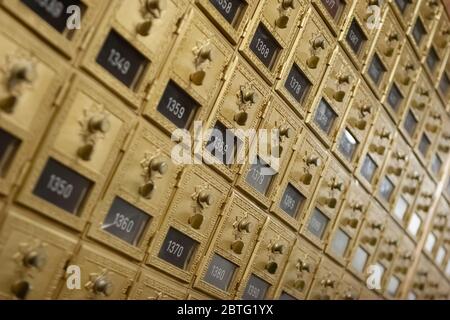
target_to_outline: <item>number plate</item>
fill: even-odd
[[[233,277],[234,273],[237,268],[237,266],[233,263],[216,254],[215,254],[211,261],[206,274],[204,280],[210,284],[222,290],[227,291],[230,283]]]
[[[0,129],[0,177],[2,178],[6,176],[8,170],[14,159],[16,153],[21,143],[21,141],[12,135],[5,131]]]
[[[426,62],[430,70],[433,72],[439,60],[439,58],[434,48],[432,46],[426,59]]]
[[[290,184],[288,184],[281,200],[280,207],[285,212],[292,217],[296,217],[298,213],[301,206],[306,199],[299,191]]]
[[[261,23],[258,27],[250,44],[250,48],[253,52],[264,65],[270,70],[274,64],[281,47],[275,39],[265,27]]]
[[[145,56],[143,55],[114,30],[111,30],[102,47],[95,61],[126,86],[132,89],[134,89],[138,83],[149,62]]]
[[[21,2],[31,9],[34,12],[38,15],[56,30],[61,33],[65,30],[67,25],[67,21],[71,15],[70,13],[67,13],[67,8],[73,5],[78,6],[80,9],[82,6],[81,0],[21,0]]]
[[[425,157],[431,144],[431,142],[428,137],[424,134],[423,134],[420,141],[419,146],[418,148],[422,155]]]
[[[340,12],[342,7],[346,5],[345,4],[342,0],[321,0],[322,3],[325,7],[331,16],[336,20],[340,19],[339,18]]]
[[[336,255],[340,257],[343,257],[346,253],[350,238],[347,234],[340,229],[337,229],[333,240],[331,244],[331,251]]]
[[[313,212],[308,226],[308,230],[315,236],[320,239],[323,237],[327,226],[329,222],[329,218],[320,211],[319,209],[315,208]]]
[[[368,253],[363,249],[359,246],[358,247],[352,261],[352,267],[357,271],[361,273],[363,272],[368,258]]]
[[[191,258],[194,254],[197,247],[198,247],[199,243],[186,235],[173,228],[170,228],[162,245],[159,252],[158,257],[181,269],[186,269],[189,263]]]
[[[387,71],[382,62],[376,53],[375,53],[373,57],[372,61],[368,70],[368,73],[373,82],[378,85],[380,82],[385,72]]]
[[[385,176],[382,181],[380,185],[380,195],[387,201],[389,201],[391,197],[392,193],[394,189],[394,185],[387,176]]]
[[[370,155],[367,154],[364,160],[361,170],[361,174],[368,182],[372,182],[373,178],[378,167],[374,160],[372,159]]]
[[[249,184],[262,194],[266,194],[272,180],[272,179],[276,173],[273,169],[269,166],[259,157],[257,157],[256,163],[251,165],[251,167],[247,175],[246,180]]]
[[[110,233],[132,245],[137,245],[150,219],[149,215],[120,198],[116,197],[114,200],[102,226],[102,229]]]
[[[212,154],[224,164],[230,165],[234,163],[236,153],[237,153],[242,142],[237,137],[220,122],[216,122],[211,136],[209,140],[206,145],[206,150]]]
[[[439,88],[442,94],[447,94],[450,87],[450,79],[446,73],[444,72],[439,84]]]
[[[359,143],[358,142],[352,134],[346,129],[345,129],[342,135],[339,145],[339,150],[349,162],[350,161],[352,160],[355,152]]]
[[[285,87],[292,96],[300,103],[302,103],[309,90],[311,86],[310,82],[304,74],[296,64],[293,64],[287,79],[285,83]]]
[[[330,133],[333,125],[337,117],[337,115],[328,103],[323,99],[321,99],[315,115],[314,121],[326,134]]]
[[[420,43],[424,35],[427,33],[423,24],[420,18],[417,18],[417,20],[412,32],[413,36],[414,39],[417,45],[420,45]]]
[[[256,276],[252,274],[247,284],[247,286],[242,297],[243,300],[263,300],[265,297],[268,290],[270,286],[270,284]]]
[[[395,0],[395,2],[401,13],[402,11],[402,13],[406,10],[407,6],[412,2],[409,0]]]
[[[169,120],[179,128],[188,128],[190,125],[195,114],[195,110],[199,107],[199,104],[174,82],[170,80],[158,105],[157,110]]]
[[[72,214],[77,215],[79,214],[90,189],[94,183],[63,165],[55,160],[50,158],[47,162],[33,191],[33,194]]]
[[[349,44],[354,53],[358,54],[360,51],[363,45],[367,40],[367,38],[364,34],[361,28],[358,24],[356,20],[354,19],[351,24],[348,32],[346,38],[347,43]]]
[[[243,0],[209,0],[210,2],[220,13],[230,24],[234,23],[238,14],[241,10],[246,4]]]
[[[410,111],[408,111],[408,113],[405,119],[404,126],[404,127],[406,131],[409,135],[411,138],[414,135],[418,122],[416,118],[412,112]]]
[[[393,83],[388,95],[387,100],[391,108],[396,112],[398,111],[398,108],[401,101],[403,100],[403,96],[395,83]]]

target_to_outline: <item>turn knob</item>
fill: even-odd
[[[151,174],[154,172],[156,172],[160,174],[160,175],[164,175],[167,171],[168,169],[168,165],[166,161],[160,160],[155,159],[153,160],[152,160],[149,166],[150,174]]]
[[[272,253],[281,254],[282,254],[284,249],[284,245],[280,243],[276,243],[272,245],[271,249]]]
[[[197,200],[199,204],[203,207],[212,205],[213,201],[213,196],[205,191],[201,191],[198,196]]]
[[[95,116],[94,116],[90,119],[88,124],[88,128],[91,133],[98,133],[96,132],[107,133],[110,129],[111,125],[109,120],[103,115],[97,115]]]
[[[146,7],[147,11],[153,15],[157,18],[159,18],[161,15],[162,11],[164,11],[167,7],[167,0],[147,0],[146,3]]]
[[[293,131],[289,126],[285,125],[286,126],[281,126],[279,127],[279,131],[280,137],[282,137],[291,138],[293,134]]]
[[[109,296],[112,294],[113,290],[113,285],[109,279],[105,276],[100,276],[102,277],[97,278],[94,283],[93,290],[95,294],[102,294],[105,296]]]
[[[31,284],[27,281],[23,280],[18,280],[11,285],[11,291],[17,299],[24,300],[32,288]]]
[[[312,157],[312,156],[307,158],[306,163],[308,166],[312,166],[317,167],[320,165],[320,159],[317,157]]]
[[[320,49],[324,50],[325,48],[325,42],[323,38],[321,37],[317,37],[319,38],[314,39],[312,43],[312,46],[314,50],[316,50],[320,48]]]
[[[248,233],[250,233],[251,222],[247,220],[244,219],[243,221],[239,222],[238,226],[237,227],[238,231],[242,232],[244,231]]]
[[[23,265],[26,267],[32,267],[41,270],[44,268],[47,262],[47,256],[43,253],[37,252],[39,251],[32,250],[24,256],[23,261]]]
[[[322,280],[321,283],[323,287],[328,288],[334,288],[335,285],[335,281],[330,279],[325,279],[327,280]]]

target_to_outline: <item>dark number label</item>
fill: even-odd
[[[346,159],[350,161],[352,160],[355,152],[357,148],[358,144],[357,140],[354,137],[347,129],[345,129],[341,137],[339,145],[339,150]]]
[[[0,177],[5,177],[9,168],[13,161],[19,147],[21,143],[21,141],[12,135],[5,131],[0,129]]]
[[[423,134],[420,141],[419,146],[419,150],[424,157],[425,157],[431,144],[431,143],[430,139],[425,135],[427,134]]]
[[[296,217],[298,213],[300,207],[305,200],[306,198],[295,188],[290,184],[288,184],[281,200],[280,207],[280,208],[284,211],[289,215],[293,217]]]
[[[145,228],[151,218],[143,211],[133,206],[127,202],[117,197],[114,200],[102,226],[102,229],[110,233],[132,245],[137,245]]]
[[[212,154],[224,164],[232,164],[236,154],[239,149],[241,142],[236,136],[221,123],[217,122],[214,127],[211,136],[206,145],[206,150]]]
[[[315,208],[312,215],[308,225],[308,230],[315,236],[320,239],[323,237],[327,226],[329,222],[329,218],[320,211],[319,209]]]
[[[281,48],[281,47],[270,33],[261,23],[258,27],[250,44],[250,48],[253,52],[258,58],[267,68],[271,69]]]
[[[403,99],[403,95],[401,93],[399,89],[395,83],[393,83],[388,95],[387,100],[392,109],[397,112],[400,103]]]
[[[157,110],[162,114],[169,120],[179,128],[188,128],[190,125],[196,109],[199,107],[198,103],[193,99],[182,89],[174,82],[171,80],[168,84],[158,105]]]
[[[285,87],[292,96],[300,103],[302,103],[304,98],[307,94],[311,86],[310,82],[304,74],[296,64],[294,64],[291,69],[287,79],[285,83]]]
[[[444,73],[441,79],[439,84],[439,88],[442,94],[447,94],[450,87],[450,79],[448,75],[444,72]]]
[[[438,154],[436,154],[433,156],[432,165],[432,172],[436,175],[438,175],[440,173],[442,166],[442,161]]]
[[[439,58],[434,48],[432,46],[431,48],[428,55],[426,59],[426,62],[430,70],[433,72],[439,60]]]
[[[333,253],[342,258],[347,250],[347,249],[349,242],[350,239],[348,235],[340,229],[339,228],[336,232],[333,240],[331,246]]]
[[[328,103],[323,99],[322,98],[315,114],[314,122],[328,135],[331,131],[332,127],[337,117],[337,115]]]
[[[386,69],[377,54],[374,54],[374,56],[371,63],[369,67],[368,73],[374,83],[378,85],[386,71]]]
[[[214,286],[222,290],[227,291],[237,266],[233,263],[227,260],[216,254],[215,254],[211,261],[211,262],[205,275],[204,280]]]
[[[361,173],[362,175],[368,182],[372,182],[375,172],[376,171],[378,167],[374,160],[367,154],[364,160],[363,164],[361,168]]]
[[[173,228],[170,228],[162,245],[159,252],[158,257],[182,269],[186,269],[198,245],[198,242],[189,237],[184,234]]]
[[[409,135],[411,137],[413,137],[414,133],[415,133],[418,122],[416,118],[413,113],[409,110],[405,119],[404,126],[404,127],[406,131]]]
[[[21,2],[31,9],[34,12],[38,15],[56,30],[61,33],[65,30],[67,25],[67,21],[70,16],[67,12],[67,8],[72,5],[75,5],[81,8],[82,5],[80,0],[21,0]]]
[[[385,176],[382,181],[380,185],[380,195],[387,201],[389,201],[391,196],[394,189],[394,185],[387,176]]]
[[[252,274],[249,280],[246,288],[242,297],[243,300],[262,300],[265,298],[268,288],[269,290],[270,284],[256,276]]]
[[[395,0],[395,2],[400,11],[403,13],[409,4],[413,2],[409,0]]]
[[[89,191],[93,183],[89,180],[58,162],[52,159],[49,159],[41,174],[41,175],[34,189],[33,194],[72,214],[78,215],[80,212]]]
[[[417,20],[412,32],[413,36],[414,39],[417,45],[419,45],[424,35],[427,33],[425,28],[420,18],[417,18]]]
[[[358,246],[352,262],[352,267],[359,272],[363,272],[368,258],[368,254],[362,247]]]
[[[233,24],[238,13],[245,5],[244,1],[242,0],[209,0],[210,2],[221,14],[230,24]]]
[[[325,7],[331,16],[335,19],[337,19],[339,16],[340,11],[342,6],[345,5],[341,0],[321,0],[322,3]]]
[[[355,19],[354,19],[351,24],[346,38],[347,42],[350,46],[354,53],[358,54],[360,51],[363,45],[367,40],[367,37],[365,36],[363,31]]]
[[[246,180],[249,184],[262,194],[266,194],[266,193],[275,174],[275,171],[268,165],[259,157],[257,157],[256,163],[251,165],[251,167],[247,175]]]
[[[104,43],[95,61],[104,68],[111,74],[126,86],[132,89],[134,89],[138,83],[140,78],[149,62],[145,56],[143,55],[114,30],[111,30]]]

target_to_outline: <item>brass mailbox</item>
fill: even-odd
[[[363,72],[366,80],[372,88],[379,99],[381,99],[387,91],[390,80],[401,51],[406,39],[402,30],[391,10],[386,10],[386,12],[382,18],[383,20],[383,24],[378,34],[374,45],[367,59],[367,63],[364,68]]]
[[[348,189],[351,182],[351,178],[346,171],[334,158],[330,158],[328,165],[320,180],[306,215],[304,216],[300,233],[310,240],[317,246],[322,249],[329,240],[329,236],[333,225],[343,202],[345,193]]]
[[[359,300],[360,298],[362,288],[363,288],[361,283],[353,276],[349,273],[344,273],[344,274],[341,280],[338,285],[337,293],[336,298],[338,300]]]
[[[313,283],[308,295],[308,299],[319,300],[333,300],[337,298],[338,292],[339,283],[345,271],[330,259],[326,257],[322,257],[322,258],[317,271],[314,277]]]
[[[349,111],[344,115],[343,124],[332,147],[332,151],[351,172],[353,172],[363,150],[371,128],[378,114],[380,108],[380,104],[367,86],[364,81],[361,81],[350,104]]]
[[[19,19],[23,23],[39,34],[65,55],[73,59],[77,54],[79,49],[85,47],[87,39],[95,29],[94,24],[98,21],[104,10],[106,2],[102,1],[89,0],[61,1],[57,3],[49,2],[38,2],[31,0],[1,1],[1,5]]]
[[[350,12],[352,10],[353,6],[356,1],[352,0],[313,0],[313,3],[316,7],[318,11],[322,16],[327,23],[334,35],[336,36],[340,34],[345,23],[351,17]]]
[[[63,286],[59,294],[58,299],[93,300],[125,300],[137,275],[138,270],[138,266],[118,256],[95,245],[86,243],[83,243],[76,257],[70,261],[70,265],[76,265],[80,268],[81,284],[80,290],[76,290]]]
[[[359,70],[367,63],[368,54],[373,42],[375,39],[379,29],[383,30],[385,22],[385,17],[386,1],[356,0],[354,3],[339,37],[339,41]],[[326,0],[322,2],[329,2],[332,0],[326,1]]]
[[[260,234],[257,246],[253,252],[242,279],[237,290],[236,298],[247,300],[258,300],[269,299],[273,297],[278,283],[285,267],[295,240],[295,234],[284,227],[279,223],[273,219],[267,218],[264,226]]]
[[[335,139],[344,115],[349,105],[351,97],[359,82],[359,78],[352,64],[340,47],[336,47],[330,65],[325,74],[323,80],[313,103],[306,118],[306,122],[328,148]]]
[[[350,185],[346,194],[344,202],[341,208],[330,236],[330,240],[327,245],[325,252],[332,257],[339,263],[344,266],[346,265],[354,243],[356,239],[364,218],[369,208],[369,196],[360,185],[357,180],[353,180]]]
[[[155,1],[130,0],[126,1],[116,0],[109,3],[105,16],[95,33],[86,52],[83,56],[82,66],[88,70],[92,75],[128,100],[136,108],[140,107],[150,84],[154,80],[161,65],[165,60],[173,42],[174,36],[179,30],[177,24],[186,7],[186,3],[182,1],[167,0]]]
[[[417,55],[421,57],[427,54],[427,52],[434,33],[439,21],[440,16],[443,12],[443,5],[440,1],[430,0],[425,0],[420,2],[419,7],[415,14],[412,24],[409,28],[407,33],[410,40]]]
[[[408,29],[412,22],[412,20],[416,11],[417,6],[419,5],[420,1],[397,0],[393,0],[395,1],[389,1],[390,6],[396,15],[396,16],[402,27],[405,31]]]
[[[204,167],[196,166],[186,166],[183,171],[176,186],[176,190],[164,220],[160,226],[157,234],[152,242],[147,263],[185,282],[189,282],[197,268],[199,262],[204,253],[207,242],[214,230],[221,211],[228,194],[230,186],[217,174]]]
[[[427,168],[436,181],[440,181],[443,177],[444,171],[444,165],[448,160],[450,153],[450,131],[448,128],[449,123],[450,125],[450,120],[448,116],[444,114],[442,124],[442,129],[435,143],[435,147],[432,151],[429,162]]]
[[[305,214],[309,208],[310,203],[322,172],[325,168],[329,157],[325,149],[309,130],[305,127],[299,137],[292,159],[288,166],[288,170],[280,183],[274,198],[274,201],[269,210],[274,213],[281,219],[290,225],[296,230],[298,230]]]
[[[281,79],[277,82],[276,87],[277,92],[289,103],[300,117],[305,118],[307,112],[310,108],[316,92],[319,86],[335,47],[335,41],[315,9],[312,6],[305,15],[302,21],[301,29],[294,44],[294,48],[285,64],[281,74]]]
[[[21,26],[1,10],[0,17],[2,24],[0,35],[0,79],[1,83],[0,88],[0,194],[7,195],[20,177],[21,171],[25,169],[37,147],[49,120],[54,112],[53,104],[59,103],[66,87],[64,82],[69,72],[59,57],[43,45]]]
[[[250,144],[253,143],[253,139],[251,130],[256,130],[266,109],[270,99],[269,88],[259,76],[245,61],[242,57],[236,56],[229,67],[224,83],[212,112],[208,120],[208,127],[211,131],[210,136],[203,140],[203,158],[207,163],[211,163],[212,167],[216,169],[230,180],[234,179],[236,175],[241,167],[243,158],[247,155]]]
[[[47,222],[35,215],[24,210],[13,207],[4,212],[7,216],[0,231],[0,262],[2,266],[0,273],[0,299],[55,299],[59,283],[64,278],[64,267],[74,252],[77,241],[75,237]]]
[[[231,299],[236,293],[236,289],[241,279],[255,247],[256,246],[259,233],[266,219],[266,214],[242,195],[234,190],[222,214],[221,220],[210,243],[209,248],[200,266],[194,286],[199,289],[206,292],[218,298],[227,299]]]
[[[222,85],[226,70],[231,60],[232,50],[227,41],[203,14],[193,7],[184,16],[178,31],[179,35],[169,53],[164,67],[160,75],[152,85],[150,91],[145,99],[144,115],[152,120],[167,133],[171,134],[177,129],[191,130],[194,120],[204,120],[208,117],[212,106]]]
[[[387,211],[391,211],[394,205],[397,193],[400,189],[401,182],[406,174],[411,152],[407,144],[401,135],[397,135],[389,152],[386,163],[383,168],[375,190],[375,195],[382,205]]]
[[[278,1],[268,0],[262,0],[259,4],[253,17],[247,25],[244,31],[244,38],[240,46],[239,50],[270,84],[273,84],[280,71],[288,55],[288,50],[291,46],[298,32],[298,27],[304,13],[309,5],[308,1],[302,0],[282,0]]]
[[[395,138],[396,132],[395,127],[389,117],[383,109],[380,110],[372,128],[357,166],[355,173],[356,176],[364,187],[371,193],[373,192],[381,173],[384,164],[388,156],[388,153]]]
[[[315,251],[315,248],[308,243],[308,241],[298,236],[296,242],[293,248],[277,289],[275,293],[275,299],[286,300],[291,300],[293,299],[302,300],[306,299],[307,294],[309,290],[318,267],[321,258],[319,253]]]
[[[366,215],[361,224],[361,228],[354,245],[349,255],[349,263],[347,269],[349,270],[362,281],[366,280],[367,273],[366,272],[370,263],[372,263],[375,252],[380,245],[381,239],[386,227],[386,220],[387,214],[376,202],[372,202],[367,210]]]
[[[430,262],[426,258],[423,254],[419,258],[419,264],[416,269],[415,275],[413,280],[411,283],[407,284],[409,288],[408,295],[408,299],[425,299],[424,296],[429,283],[432,278],[432,266]]]
[[[128,300],[182,300],[186,298],[188,289],[164,274],[148,268],[143,268],[140,272],[139,277],[133,285],[128,296]]]
[[[438,83],[442,68],[445,68],[445,63],[448,58],[450,35],[450,24],[447,16],[444,12],[441,16],[426,56],[422,58],[422,61],[428,74],[431,78],[434,83]]]
[[[174,145],[168,138],[142,119],[136,131],[131,135],[125,148],[126,152],[102,199],[98,201],[91,220],[91,224],[88,235],[115,249],[140,260],[143,258],[151,238],[155,233],[168,206],[170,198],[177,182],[177,178],[182,165],[176,165],[171,158],[171,151]]]
[[[420,65],[409,42],[407,40],[403,46],[399,59],[393,71],[393,76],[388,89],[382,100],[385,106],[386,110],[391,116],[396,124],[402,119],[406,108],[408,107],[408,100],[420,73]]]
[[[196,0],[195,2],[199,5],[206,14],[227,37],[233,44],[238,44],[240,37],[244,34],[244,29],[258,4],[258,2],[253,0],[233,0],[229,1],[213,0]]]
[[[450,100],[450,58],[447,58],[447,63],[445,67],[442,71],[439,77],[439,81],[436,84],[436,88],[439,95],[443,101],[443,102],[447,104]],[[448,106],[447,107],[447,112],[450,110]]]
[[[81,75],[74,79],[56,118],[45,139],[21,191],[18,200],[22,203],[32,207],[44,214],[77,230],[82,230],[110,171],[114,164],[126,137],[132,126],[131,115],[121,101],[111,96],[103,89]]]
[[[278,97],[273,98],[262,116],[263,119],[258,128],[258,137],[251,144],[249,153],[246,160],[246,164],[241,167],[240,174],[238,178],[237,185],[266,207],[269,207],[272,198],[277,190],[278,182],[282,179],[289,161],[292,155],[294,147],[299,139],[299,134],[302,129],[300,122],[291,109]]]
[[[389,270],[398,256],[399,252],[400,245],[403,240],[406,236],[405,233],[391,217],[387,217],[385,224],[385,229],[383,230],[382,237],[379,241],[379,245],[374,255],[373,261],[384,266],[386,270]]]

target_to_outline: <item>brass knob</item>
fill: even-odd
[[[439,151],[443,152],[444,153],[448,153],[450,150],[450,146],[445,145],[441,144],[438,147]]]
[[[427,278],[428,276],[428,272],[423,270],[419,270],[417,273],[419,276]]]
[[[406,161],[408,160],[408,156],[406,154],[396,151],[398,152],[395,152],[394,156],[396,160],[401,161]]]
[[[433,124],[427,123],[426,126],[425,125],[427,131],[431,133],[436,133],[438,130],[440,126]]]
[[[362,212],[364,208],[363,204],[356,202],[351,205],[351,209],[354,211],[357,211]]]
[[[417,206],[417,209],[421,211],[428,212],[430,208],[428,205],[424,205],[420,204]]]
[[[204,79],[206,75],[206,72],[203,70],[200,70],[196,71],[190,75],[190,81],[195,84],[195,85],[200,86],[203,84]]]
[[[360,112],[363,117],[364,117],[369,114],[371,114],[372,110],[372,106],[370,105],[364,105],[360,107]]]
[[[366,237],[365,240],[365,242],[371,246],[375,246],[378,240],[376,237]]]
[[[251,222],[245,219],[241,221],[240,221],[237,227],[238,231],[242,232],[244,231],[248,233],[250,233]]]
[[[95,116],[94,116],[90,119],[88,124],[88,128],[91,133],[101,132],[102,133],[107,133],[110,129],[111,125],[109,120],[103,115],[97,115]]]
[[[149,19],[145,21],[140,23],[136,26],[136,31],[139,35],[144,36],[144,37],[149,36],[151,28],[152,28],[153,24],[153,20]]]
[[[285,125],[279,127],[280,137],[282,137],[291,138],[293,134],[293,130],[289,126]]]
[[[337,199],[333,197],[329,198],[328,197],[325,201],[326,205],[330,208],[332,209],[336,208],[337,203]]]
[[[356,229],[356,226],[357,228],[359,222],[357,218],[347,218],[346,220],[346,224],[350,226],[352,229]]]
[[[305,185],[310,185],[313,177],[312,174],[310,174],[309,172],[302,175],[301,180]]]
[[[386,147],[382,145],[371,145],[371,151],[372,151],[378,154],[379,155],[384,155],[385,151],[386,151]]]
[[[419,283],[417,282],[413,284],[413,287],[418,290],[421,291],[423,291],[424,287],[424,284],[423,283]]]
[[[34,66],[30,63],[26,62],[24,63],[19,63],[16,65],[14,65],[9,75],[7,85],[8,90],[11,91],[18,85],[24,83],[31,83],[35,80],[37,75]]]
[[[377,230],[382,231],[383,229],[383,224],[381,223],[375,223],[375,222],[371,224],[371,227],[373,230]]]
[[[110,296],[113,292],[113,285],[109,279],[105,276],[99,276],[95,281],[93,285],[93,290],[95,294],[101,294],[105,296]]]
[[[308,68],[312,69],[316,69],[320,60],[319,56],[313,55],[307,59],[306,63],[308,67]],[[314,49],[314,44],[313,47]]]
[[[316,37],[312,42],[312,46],[314,50],[320,49],[324,50],[325,48],[325,42],[323,38],[321,37]]]
[[[241,254],[244,247],[244,243],[243,241],[238,239],[232,242],[231,247],[232,251],[236,253],[237,254]]]
[[[418,172],[414,172],[408,175],[408,176],[411,180],[419,182],[421,177],[419,173]]]
[[[354,127],[360,130],[365,130],[365,129],[367,125],[367,121],[363,119],[359,119],[361,120],[355,120],[352,124]]]
[[[154,159],[150,162],[149,169],[151,175],[154,172],[156,172],[160,174],[160,175],[164,175],[167,171],[168,169],[168,165],[166,161]]]
[[[420,111],[423,111],[425,109],[426,105],[426,104],[422,102],[418,102],[414,100],[412,104],[412,107]]]
[[[238,125],[243,126],[247,123],[248,117],[248,113],[245,111],[238,111],[234,116],[234,120]]]
[[[299,291],[303,291],[306,285],[306,282],[302,279],[296,279],[294,282],[294,288]]]
[[[388,41],[392,42],[394,41],[398,41],[399,39],[399,35],[396,33],[391,33],[390,35],[389,33],[388,40]]]
[[[390,166],[389,168],[388,166],[388,173],[390,174],[394,174],[396,176],[400,176],[403,171],[403,168],[399,167],[394,167]]]
[[[382,139],[390,140],[392,135],[393,134],[389,131],[383,130],[378,134],[381,139],[384,140]]]
[[[283,13],[281,13],[279,17],[276,19],[275,23],[277,27],[281,29],[285,29],[287,27],[289,20],[289,16],[287,14]]]
[[[397,272],[398,272],[402,274],[406,274],[408,270],[408,267],[398,267],[396,268]]]
[[[412,261],[412,254],[410,253],[405,253],[401,255],[401,257],[403,260]]]
[[[192,228],[197,230],[200,229],[201,226],[203,222],[204,218],[204,217],[202,214],[198,213],[196,213],[188,219],[188,223],[190,224]]]
[[[391,239],[387,241],[387,244],[390,246],[394,246],[395,248],[398,244],[398,240],[394,239]]]
[[[145,198],[149,199],[151,196],[151,195],[155,188],[155,184],[153,180],[149,180],[139,187],[139,194]]]
[[[28,268],[31,267],[41,270],[44,268],[47,262],[47,258],[46,254],[38,252],[39,251],[32,250],[25,255],[23,259],[23,265]]]
[[[338,83],[341,84],[350,84],[350,76],[346,75],[344,76],[339,76],[338,79]]]
[[[405,186],[403,189],[404,192],[408,194],[413,195],[416,193],[417,189],[415,187]]]
[[[242,89],[241,92],[241,96],[242,102],[254,104],[256,100],[257,96],[256,92],[254,90],[248,89]]]
[[[278,264],[276,262],[272,261],[267,263],[265,268],[266,268],[267,271],[271,274],[275,274],[277,270],[278,266]]]
[[[18,280],[12,284],[10,289],[11,291],[17,299],[24,300],[32,288],[31,284],[28,281],[24,280]]]
[[[330,279],[326,279],[321,281],[321,285],[325,288],[334,288],[335,284],[335,281]]]
[[[386,259],[388,261],[392,261],[393,259],[393,255],[394,257],[393,253],[389,252],[382,252],[380,255],[380,256],[382,259]]]
[[[207,205],[208,206],[212,205],[213,201],[213,196],[205,191],[201,191],[198,196],[197,200],[199,204],[203,206]]]
[[[331,190],[335,190],[342,191],[343,187],[343,183],[342,182],[338,182],[335,180],[331,183],[330,188]]]
[[[295,0],[283,0],[281,6],[282,4],[283,9],[287,10],[290,9],[295,9]]]
[[[306,159],[306,163],[308,166],[312,166],[317,167],[320,165],[320,159],[319,157],[315,157],[311,156]]]
[[[90,142],[87,143],[79,148],[78,147],[77,154],[82,160],[87,161],[91,160],[92,155],[94,150],[94,143]]]
[[[337,91],[333,94],[333,98],[338,102],[342,102],[344,99],[346,94],[345,91],[339,90],[341,91]]]
[[[284,245],[280,243],[276,243],[271,246],[271,252],[274,253],[278,254],[282,254],[284,250]]]
[[[308,263],[304,262],[300,259],[297,262],[296,267],[299,272],[305,272],[309,273],[310,271],[310,265]]]
[[[167,7],[167,0],[147,0],[146,3],[146,7],[147,11],[153,15],[157,18],[159,18],[161,15],[162,11],[164,11]]]
[[[418,90],[418,94],[421,96],[425,97],[429,97],[430,95],[430,91],[426,89],[422,88],[419,88]]]
[[[0,100],[0,110],[8,114],[9,114],[13,113],[16,106],[18,102],[18,97],[15,97],[17,96],[10,94],[12,95],[7,96],[7,97]]]

